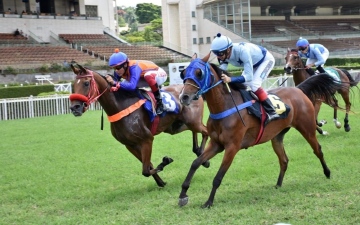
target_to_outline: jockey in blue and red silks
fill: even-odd
[[[272,54],[263,47],[250,43],[246,43],[244,42],[233,44],[230,38],[219,33],[218,33],[211,45],[211,51],[217,56],[221,69],[226,70],[229,63],[236,67],[242,67],[244,68],[241,76],[235,77],[230,77],[224,74],[220,75],[224,83],[235,82],[243,83],[249,86],[259,99],[268,115],[268,119],[267,123],[280,117],[275,111],[266,91],[261,86],[262,82],[268,77],[275,64],[275,60]]]
[[[107,81],[112,84],[116,87],[115,89],[121,88],[125,90],[132,91],[136,89],[138,85],[140,78],[144,78],[147,83],[151,89],[157,102],[156,105],[156,114],[162,114],[164,109],[160,92],[159,87],[162,84],[166,81],[168,75],[162,68],[158,66],[154,63],[150,61],[140,60],[130,60],[125,53],[119,51],[119,49],[115,49],[115,53],[112,54],[109,60],[109,66],[114,69],[114,80],[112,76],[107,76]],[[121,82],[121,77],[123,79]]]

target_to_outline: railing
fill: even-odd
[[[71,113],[70,106],[69,95],[53,95],[55,96],[35,97],[31,96],[26,98],[6,99],[0,99],[0,120],[10,120],[30,118],[48,116],[67,114]],[[88,110],[97,110],[101,109],[100,104],[96,103],[91,104]]]

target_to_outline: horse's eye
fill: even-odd
[[[183,81],[184,80],[185,74],[185,69],[181,71],[180,73],[180,77]]]
[[[196,76],[201,80],[203,76],[203,74],[202,70],[199,69],[198,71],[197,69]]]
[[[89,81],[85,81],[84,84],[85,87],[87,87],[91,84],[90,83]]]

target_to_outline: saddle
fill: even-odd
[[[256,117],[263,123],[265,122],[266,116],[264,120],[264,118],[263,114],[265,114],[266,113],[258,99],[256,95],[251,91],[244,89],[239,89],[240,92],[245,102],[249,101],[253,101],[253,104],[249,106],[246,108],[249,114],[253,115]],[[269,93],[268,96],[276,112],[280,117],[280,119],[287,118],[288,115],[291,109],[288,105],[287,105],[277,96],[273,94]]]

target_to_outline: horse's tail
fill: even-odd
[[[345,73],[349,80],[350,85],[351,87],[355,86],[359,83],[360,79],[360,73],[358,73],[355,77],[355,79],[353,78],[349,72],[345,69],[340,69],[341,71]]]
[[[335,94],[337,90],[341,88],[342,84],[338,82],[332,77],[326,74],[317,74],[319,75],[314,75],[310,77],[298,85],[296,87],[302,90],[305,95],[311,100],[313,104],[319,99],[320,99],[324,102],[333,107],[339,107],[336,102]]]

